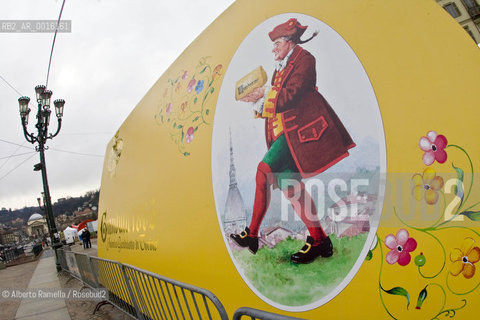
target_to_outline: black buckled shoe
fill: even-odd
[[[295,263],[305,263],[303,264],[309,263],[315,260],[318,256],[324,257],[328,257],[332,256],[333,252],[333,246],[331,240],[327,237],[318,245],[313,246],[314,240],[311,236],[308,236],[305,244],[301,250],[291,256],[291,261]]]
[[[230,236],[239,246],[244,247],[248,247],[249,250],[255,255],[258,250],[259,245],[258,241],[258,237],[251,237],[249,236],[250,232],[250,230],[247,226],[244,231],[243,231],[239,234],[231,234]]]

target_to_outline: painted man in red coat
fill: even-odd
[[[274,28],[269,34],[274,46],[272,51],[277,64],[271,82],[272,87],[268,88],[264,87],[258,88],[241,100],[254,103],[255,117],[265,119],[265,132],[268,151],[257,167],[255,196],[252,220],[249,227],[239,234],[231,234],[232,239],[242,247],[248,247],[254,254],[258,249],[258,232],[269,204],[271,186],[280,188],[306,226],[310,234],[303,248],[291,256],[291,260],[296,263],[308,263],[320,256],[329,258],[333,253],[333,246],[320,224],[314,201],[305,189],[302,179],[317,175],[349,155],[348,149],[356,146],[340,120],[326,100],[316,89],[316,77],[315,58],[299,45],[311,40],[316,34],[304,41],[300,40],[307,27],[302,25],[294,18]]]

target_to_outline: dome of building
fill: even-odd
[[[28,220],[28,222],[44,219],[44,217],[38,213],[33,213],[35,214],[32,214]]]

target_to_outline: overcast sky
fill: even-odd
[[[51,148],[45,152],[51,196],[55,200],[62,197],[83,195],[87,191],[99,189],[106,145],[131,111],[153,84],[191,42],[231,4],[234,0],[180,0],[170,1],[148,0],[66,0],[61,20],[72,20],[72,33],[58,33],[55,45],[48,86],[53,92],[53,100],[63,98],[66,102],[61,133],[47,144]],[[34,87],[39,84],[45,84],[53,37],[53,33],[14,33],[0,32],[1,59],[0,64],[0,208],[20,208],[37,205],[37,198],[43,190],[41,174],[33,171],[33,165],[39,162],[39,157],[32,144],[26,142],[22,132],[17,99],[22,95],[29,96],[33,102],[35,96]],[[1,0],[0,20],[57,20],[63,0]],[[29,131],[34,129],[36,104],[31,104]],[[56,131],[56,117],[52,113],[50,132]]]

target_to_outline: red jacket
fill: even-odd
[[[288,63],[283,72],[280,83],[274,90],[273,95],[268,95],[263,108],[273,116],[280,114],[287,142],[292,155],[301,174],[304,178],[313,176],[327,169],[349,155],[348,149],[353,148],[355,144],[339,118],[325,99],[316,89],[316,79],[315,58],[307,51],[297,45],[289,59]],[[273,140],[268,125],[268,119],[266,119],[266,141],[269,148]],[[276,70],[271,80],[273,86],[276,74]]]

